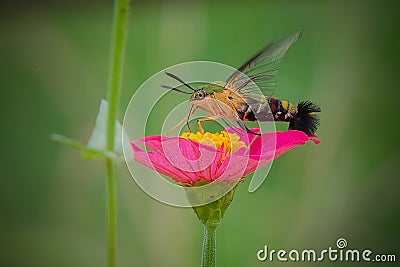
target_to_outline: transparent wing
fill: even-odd
[[[301,30],[286,39],[276,39],[269,44],[262,50],[251,58],[227,79],[225,88],[233,90],[241,94],[246,99],[260,98],[260,93],[257,87],[260,89],[262,94],[267,96],[271,96],[275,89],[276,85],[275,75],[277,74],[278,70],[277,66],[289,48],[301,35]]]

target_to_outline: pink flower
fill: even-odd
[[[233,128],[228,130],[213,134],[209,133],[201,134],[184,133],[181,137],[150,136],[130,142],[134,152],[134,159],[138,162],[158,172],[166,175],[172,178],[180,184],[187,186],[195,185],[196,182],[203,181],[207,183],[217,180],[222,181],[229,181],[243,177],[261,167],[297,146],[305,144],[308,141],[314,141],[317,145],[320,141],[314,136],[310,137],[301,131],[291,130],[283,132],[265,133],[260,136],[256,136],[242,131],[235,131]],[[150,153],[138,146],[139,144],[151,149]],[[255,132],[259,132],[259,129],[251,129]]]

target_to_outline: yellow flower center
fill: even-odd
[[[181,136],[183,138],[192,140],[199,143],[214,147],[219,150],[223,149],[225,155],[230,154],[230,153],[234,154],[238,149],[243,147],[246,148],[246,146],[244,142],[240,140],[239,136],[235,134],[226,132],[227,131],[221,131],[221,133],[214,133],[206,132],[203,134],[199,132],[195,133],[187,132],[182,133]]]

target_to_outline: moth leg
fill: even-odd
[[[171,132],[175,130],[184,123],[185,123],[187,119],[186,117],[184,118],[176,125],[170,129],[166,131],[165,131],[163,135],[167,135],[171,133]]]
[[[238,120],[236,121],[240,127],[248,133],[253,134],[258,136],[262,135],[260,133],[256,133],[252,131],[244,124],[242,120]]]
[[[170,129],[165,132],[164,131],[164,135],[168,135],[170,133],[175,130],[184,123],[186,122],[188,125],[188,121],[190,118],[194,113],[197,109],[197,107],[193,108],[195,109],[191,109],[191,113],[190,111],[187,117],[186,115],[177,125]],[[190,133],[191,131],[189,125],[188,126]]]
[[[202,118],[197,120],[198,131],[202,134],[204,134],[204,130],[201,124],[201,122],[211,121],[215,121],[217,119],[221,117],[219,116],[210,116],[212,117],[208,117]]]

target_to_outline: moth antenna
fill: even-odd
[[[188,84],[182,80],[182,79],[175,75],[166,71],[165,70],[165,74],[170,77],[180,82],[187,87],[193,91],[195,91],[195,89],[193,88]]]
[[[191,94],[190,92],[186,92],[175,87],[170,86],[166,85],[161,85],[162,88],[164,88],[175,91],[180,92],[186,94]]]

